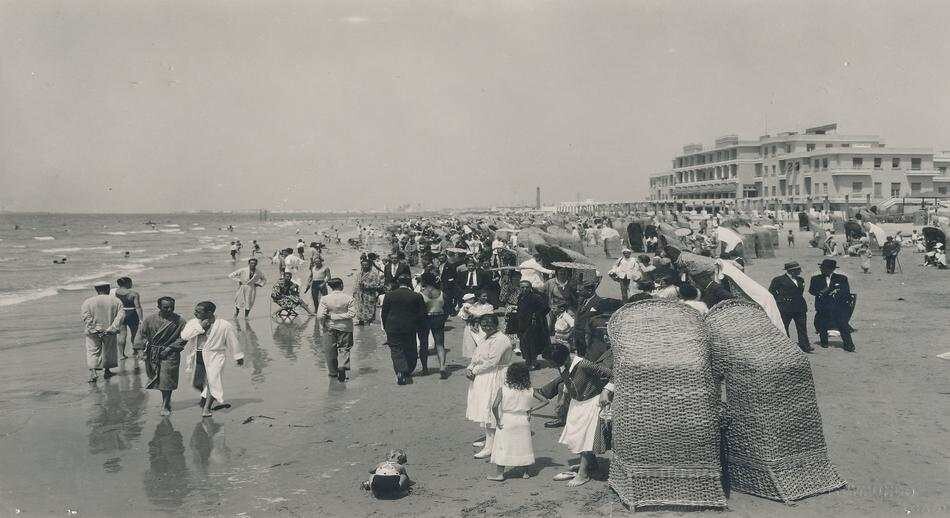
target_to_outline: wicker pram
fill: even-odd
[[[615,362],[613,377],[616,390],[612,405],[614,458],[610,465],[609,484],[627,506],[633,508],[659,506],[726,507],[721,480],[719,406],[720,397],[708,358],[708,345],[700,314],[693,309],[676,301],[653,299],[627,304],[614,313],[607,325]]]
[[[706,328],[709,335],[713,368],[717,378],[724,380],[726,397],[724,421],[727,474],[730,486],[734,490],[784,502],[788,502],[841,488],[845,484],[829,461],[810,365],[799,347],[773,325],[763,310],[755,304],[744,300],[734,299],[721,302],[713,307],[705,317]]]

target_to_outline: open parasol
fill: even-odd
[[[596,266],[592,264],[588,264],[576,262],[561,261],[557,261],[551,263],[553,267],[559,268],[579,270],[597,270]]]

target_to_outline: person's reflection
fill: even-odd
[[[155,429],[152,440],[148,443],[149,469],[145,472],[143,482],[145,491],[150,502],[159,508],[165,510],[177,510],[182,504],[184,499],[190,492],[183,440],[181,433],[175,430],[170,419],[166,417],[161,420]]]
[[[129,445],[123,433],[122,423],[125,415],[120,400],[122,396],[117,383],[112,383],[111,380],[102,386],[94,389],[94,399],[90,417],[87,421],[90,454],[98,454],[127,449]]]
[[[215,480],[208,476],[210,467],[225,464],[230,456],[230,451],[226,444],[224,436],[219,434],[223,426],[215,422],[210,418],[204,418],[196,424],[190,439],[190,446],[192,450],[192,464],[196,475],[200,480],[195,483],[206,490],[201,492],[207,503],[216,503],[220,492]]]
[[[141,374],[132,374],[128,376],[120,376],[119,388],[121,395],[120,401],[124,415],[122,419],[123,435],[128,443],[134,442],[141,436],[144,428],[144,416],[148,395],[143,388]]]
[[[373,356],[380,352],[384,352],[387,356],[390,354],[389,348],[381,345],[385,341],[382,337],[379,330],[374,327],[358,327],[354,329],[354,343],[351,351],[352,373],[367,374],[377,371],[372,366],[375,362],[372,361]]]
[[[302,331],[309,319],[303,322],[278,323],[275,327],[273,333],[273,338],[275,343],[285,357],[292,362],[297,361],[297,348],[300,347]]]
[[[315,366],[324,370],[326,370],[326,357],[325,336],[321,329],[320,320],[316,319],[314,323],[313,331],[311,337],[311,351],[314,355]]]
[[[244,321],[236,320],[239,332],[239,339],[244,349],[245,355],[245,361],[250,364],[252,370],[250,379],[253,384],[259,384],[264,382],[265,378],[263,372],[264,367],[269,364],[271,360],[267,352],[260,347],[259,339],[256,333],[253,329],[249,321],[245,320]]]

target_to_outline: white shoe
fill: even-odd
[[[491,450],[485,449],[484,449],[479,452],[473,455],[475,456],[472,456],[476,459],[482,459],[489,458],[491,455]]]
[[[472,443],[472,446],[477,448],[481,448],[485,446],[485,442],[483,441],[476,441]]]

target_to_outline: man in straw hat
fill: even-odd
[[[844,350],[852,353],[855,349],[851,335],[851,328],[849,322],[850,314],[848,306],[851,294],[848,279],[845,275],[835,273],[837,266],[835,259],[824,259],[819,265],[819,273],[811,278],[810,282],[809,293],[815,297],[815,326],[819,334],[820,345],[828,348],[828,331],[833,328],[838,329],[842,338]]]
[[[795,322],[799,347],[805,352],[812,352],[813,350],[808,339],[806,327],[807,304],[803,296],[804,288],[804,281],[801,275],[802,270],[798,262],[791,261],[784,264],[785,274],[773,278],[769,287],[769,291],[775,299],[787,334],[790,336],[788,329],[791,321]]]

